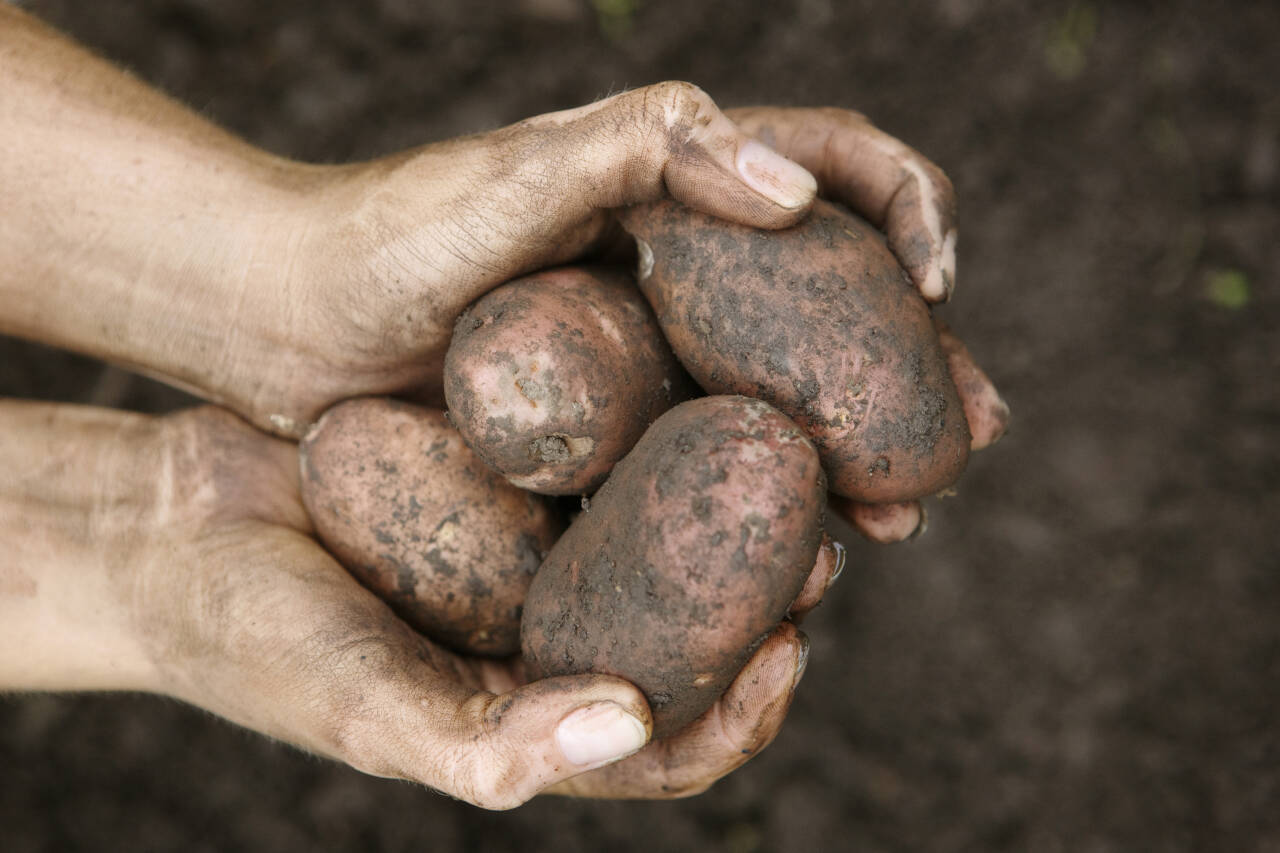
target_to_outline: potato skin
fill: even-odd
[[[634,207],[620,214],[624,227],[636,237],[640,258],[638,283],[657,313],[662,329],[686,369],[710,394],[736,393],[763,399],[796,420],[815,442],[835,493],[866,502],[899,502],[935,493],[955,482],[966,464],[970,441],[967,423],[927,308],[875,228],[844,209],[820,199],[807,220],[788,230],[769,232],[730,224],[669,201]]]
[[[534,572],[565,526],[546,499],[521,491],[481,464],[441,412],[383,398],[360,398],[330,408],[302,441],[300,449],[303,500],[322,541],[359,581],[389,604],[406,622],[430,638],[466,653],[501,656],[517,652],[521,608]]]
[[[510,282],[481,298],[459,318],[446,358],[444,386],[450,417],[469,445],[490,466],[519,487],[546,494],[578,494],[593,491],[659,415],[697,390],[665,342],[651,309],[625,272],[598,267],[569,267],[543,272]]]
[[[785,616],[813,568],[822,537],[825,482],[816,451],[800,429],[777,410],[758,400],[726,396],[701,398],[678,405],[654,423],[548,555],[528,592],[522,626],[522,652],[530,678],[591,672],[618,675],[643,690],[653,710],[655,738],[674,733],[700,715],[720,697],[762,640]]]

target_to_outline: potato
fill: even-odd
[[[323,542],[357,579],[391,606],[405,621],[425,635],[464,653],[509,656],[518,649],[521,606],[535,571],[565,526],[547,499],[517,489],[480,463],[442,413],[384,398],[364,398],[344,402],[327,411],[300,444],[303,501]]]
[[[467,442],[486,463],[517,486],[548,495],[592,492],[660,414],[696,390],[663,338],[651,310],[626,273],[602,268],[562,268],[518,279],[485,295],[459,318],[446,358],[444,388],[451,418]]]
[[[817,453],[800,428],[766,403],[741,397],[706,397],[681,404],[658,418],[544,560],[526,599],[521,636],[524,659],[530,678],[591,672],[619,675],[640,687],[653,709],[655,738],[675,732],[707,710],[721,695],[761,641],[782,620],[812,571],[822,538],[825,484]]]
[[[666,201],[623,210],[621,222],[636,238],[639,255],[638,281],[681,363],[709,393],[736,393],[764,399],[797,421],[815,442],[835,493],[866,502],[899,502],[938,492],[957,480],[966,463],[970,440],[965,416],[926,306],[874,227],[840,207],[819,200],[807,220],[792,228],[775,233],[738,226],[696,212],[676,202]]]

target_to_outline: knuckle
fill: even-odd
[[[517,807],[532,798],[543,786],[531,767],[527,756],[510,740],[502,736],[501,717],[508,705],[502,697],[489,694],[477,694],[459,709],[460,729],[465,732],[448,752],[444,766],[448,767],[450,792],[475,805],[490,810],[505,810]]]
[[[321,738],[323,749],[358,771],[373,776],[385,778],[409,778],[410,774],[406,773],[397,761],[388,758],[383,754],[382,743],[374,727],[364,715],[345,708],[331,712],[328,716],[327,731]]]
[[[231,413],[213,406],[203,406],[166,417],[163,423],[164,437],[156,457],[161,469],[157,481],[157,506],[165,517],[199,523],[237,517],[270,515],[276,479],[262,475],[273,468],[271,457],[260,433]]]
[[[941,201],[949,207],[953,207],[955,203],[955,191],[952,181],[942,169],[930,161],[926,161],[925,171],[933,185],[936,193]]]
[[[862,127],[873,124],[866,115],[860,112],[844,108],[827,106],[815,108],[815,115],[834,126]]]
[[[684,81],[665,81],[636,90],[634,105],[639,108],[644,123],[658,126],[669,134],[686,135],[695,129],[708,123],[717,110],[710,96],[698,86]]]
[[[452,786],[455,794],[477,806],[491,810],[508,810],[527,802],[537,791],[529,777],[528,769],[524,761],[491,737],[481,736],[452,755]]]
[[[685,799],[700,795],[709,790],[714,784],[715,780],[698,780],[664,792],[669,799]]]
[[[463,797],[467,801],[480,808],[493,811],[504,811],[512,809],[524,804],[528,798],[520,796],[513,791],[505,790],[493,785],[483,783],[474,787],[471,794]]]
[[[234,468],[224,457],[211,452],[222,444],[223,432],[220,414],[211,409],[204,408],[174,416],[169,425],[168,440],[162,444],[156,458],[160,461],[160,475],[158,481],[161,509],[167,518],[197,521],[210,515],[226,502],[224,493],[236,480]]]
[[[656,799],[683,799],[699,795],[710,789],[727,770],[699,765],[695,767],[671,768],[655,780],[652,786],[652,796]]]
[[[651,87],[659,98],[673,107],[688,108],[696,108],[708,106],[711,102],[710,98],[705,91],[695,84],[686,81],[676,80],[669,80],[655,84]]]

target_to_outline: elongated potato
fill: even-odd
[[[460,317],[446,358],[444,387],[451,419],[478,456],[517,486],[545,494],[573,494],[593,491],[657,416],[696,390],[662,336],[651,310],[626,273],[602,268],[561,268],[515,280],[485,295]]]
[[[795,423],[765,403],[740,397],[707,397],[680,404],[654,423],[548,555],[528,592],[522,626],[522,649],[529,677],[595,672],[622,676],[642,689],[653,709],[655,737],[671,734],[697,717],[718,699],[764,637],[782,620],[812,571],[822,538],[825,484],[816,451]]]
[[[785,231],[769,232],[733,225],[667,200],[622,211],[622,225],[636,237],[640,260],[637,278],[675,352],[693,377],[710,393],[735,393],[761,398],[796,420],[815,442],[835,493],[866,502],[899,502],[935,493],[955,482],[966,464],[970,439],[965,417],[927,308],[879,234],[865,221],[830,203],[819,201],[806,221]]]
[[[480,462],[441,412],[383,398],[363,398],[342,403],[328,411],[300,443],[303,500],[322,541],[359,581],[390,604],[397,613],[420,632],[461,652],[505,656],[518,650],[519,622],[525,594],[536,569],[564,527],[546,499],[517,489]]]

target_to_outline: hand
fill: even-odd
[[[753,108],[732,113],[740,128],[694,85],[671,82],[630,91],[578,109],[544,115],[486,134],[455,139],[359,165],[314,166],[284,160],[252,147],[79,48],[13,7],[0,5],[0,74],[7,96],[0,100],[0,188],[14,213],[0,237],[0,330],[87,352],[150,372],[231,408],[270,432],[297,438],[326,407],[350,396],[417,389],[430,400],[438,392],[442,360],[457,313],[480,294],[520,273],[577,258],[597,245],[610,229],[608,209],[670,195],[706,212],[761,228],[781,228],[804,217],[818,188],[813,174],[751,137],[758,136],[809,167],[827,191],[878,223],[928,299],[942,298],[955,274],[951,187],[936,167],[851,112]]]
[[[350,396],[414,389],[437,403],[441,365],[456,315],[482,292],[522,272],[579,257],[608,235],[607,209],[668,194],[723,218],[766,228],[784,227],[805,215],[817,187],[877,223],[927,299],[943,299],[954,282],[954,196],[945,176],[932,164],[855,113],[832,109],[749,108],[722,115],[705,93],[685,83],[661,83],[573,110],[541,116],[491,133],[452,140],[365,164],[324,168],[287,161],[255,149],[68,42],[13,7],[0,5],[0,78],[7,82],[0,104],[0,187],[13,212],[0,239],[0,330],[125,363],[224,404],[267,430],[295,438],[329,405]],[[881,541],[901,538],[922,526],[923,512],[915,503],[894,507],[843,507],[860,530]],[[951,352],[953,371],[974,377],[972,399],[989,401],[995,424],[1003,404],[960,346]],[[976,447],[995,438],[972,421]],[[801,164],[751,140],[752,133]]]
[[[569,260],[588,250],[608,228],[608,208],[670,195],[709,212],[764,228],[780,228],[803,218],[814,198],[815,181],[807,172],[741,132],[693,85],[669,82],[629,92],[584,107],[534,118],[490,133],[456,139],[364,164],[317,167],[277,158],[232,136],[66,40],[17,9],[0,3],[0,150],[0,190],[9,210],[0,239],[0,330],[122,362],[228,406],[265,429],[295,438],[329,405],[351,396],[424,386],[427,395],[440,388],[443,357],[456,315],[481,293],[525,271]]]
[[[767,745],[778,730],[804,666],[807,642],[791,623],[779,625],[718,704],[679,735],[646,745],[651,719],[642,693],[624,680],[595,674],[525,683],[519,662],[470,659],[447,652],[412,631],[342,569],[314,540],[298,494],[297,447],[264,435],[228,413],[208,407],[158,419],[88,408],[0,402],[0,430],[10,439],[0,446],[0,532],[11,553],[0,569],[0,687],[7,689],[142,689],[172,695],[264,733],[377,775],[414,780],[486,808],[510,808],[545,790],[594,797],[675,797],[699,792]],[[796,606],[797,613],[815,604],[838,567],[821,561]]]
[[[768,228],[792,223],[809,207],[783,208],[746,191],[725,152],[744,150],[743,131],[768,143],[818,177],[819,193],[849,205],[886,231],[887,241],[928,301],[949,299],[955,284],[955,198],[951,184],[939,168],[856,113],[843,110],[757,107],[720,113],[703,92],[685,84],[669,83],[638,90],[580,109],[535,118],[493,133],[431,146],[358,169],[350,180],[366,200],[360,217],[380,224],[358,242],[367,248],[360,275],[326,279],[323,269],[345,270],[343,263],[320,259],[318,305],[351,306],[363,297],[351,292],[351,281],[380,282],[362,311],[334,317],[325,340],[338,344],[328,363],[346,365],[328,373],[330,381],[346,375],[349,384],[335,396],[418,387],[433,399],[456,315],[483,292],[520,273],[574,259],[610,237],[607,208],[657,197],[665,187],[680,200],[728,219]],[[940,336],[970,424],[973,450],[984,448],[1000,438],[1008,422],[1009,409],[959,339],[940,327]],[[920,501],[889,505],[860,504],[833,495],[830,506],[874,542],[893,542],[919,535],[927,524]],[[305,384],[317,404],[323,381],[317,376]],[[702,150],[690,149],[686,137],[696,133]],[[455,186],[472,176],[468,195]]]
[[[668,83],[629,92],[587,107],[535,118],[490,134],[450,141],[359,168],[350,179],[363,200],[360,218],[379,224],[360,239],[366,254],[355,277],[341,263],[321,258],[316,305],[349,308],[365,296],[352,292],[352,281],[378,283],[360,311],[334,315],[325,339],[336,345],[327,362],[340,366],[328,379],[346,376],[349,384],[334,397],[417,386],[434,400],[455,316],[483,292],[521,273],[572,260],[610,237],[607,208],[653,199],[666,191],[686,203],[727,219],[768,228],[790,225],[806,212],[813,194],[808,174],[817,175],[818,192],[846,204],[886,231],[887,241],[927,301],[950,299],[955,283],[955,197],[951,183],[937,166],[852,111],[829,109],[751,107],[722,114],[705,94],[688,84]],[[940,326],[940,338],[965,409],[975,451],[997,441],[1007,425],[1009,408],[959,339]],[[861,504],[833,495],[830,506],[871,540],[886,543],[918,536],[927,524],[920,501],[888,505]],[[743,133],[753,135],[792,159],[775,166],[779,176],[802,165],[793,188],[805,200],[793,208],[779,205],[741,185],[753,173],[734,169],[747,145]],[[324,403],[321,378],[305,383],[313,405]],[[335,281],[325,277],[326,268],[343,271]]]
[[[835,109],[748,108],[721,113],[706,94],[686,83],[662,83],[574,110],[537,117],[492,133],[433,145],[352,171],[346,213],[325,218],[362,224],[358,241],[326,240],[342,254],[318,260],[316,305],[336,308],[327,340],[344,344],[349,393],[399,390],[414,384],[435,387],[456,314],[483,292],[519,274],[580,257],[609,237],[608,209],[671,195],[691,206],[735,222],[769,229],[790,225],[806,214],[815,190],[846,203],[886,231],[889,244],[929,301],[948,299],[955,279],[954,191],[939,168],[856,113]],[[783,161],[768,147],[749,141],[752,135],[792,159]]]

